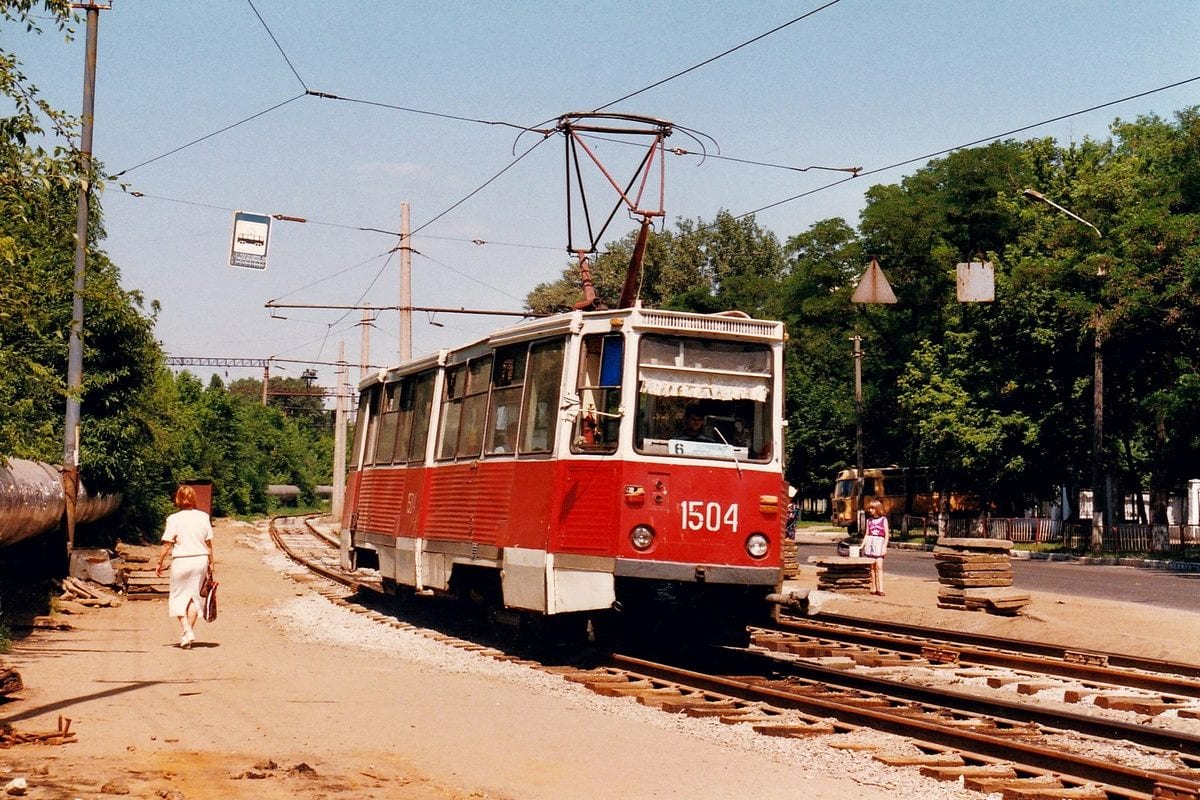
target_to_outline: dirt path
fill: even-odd
[[[218,576],[221,582],[221,619],[200,629],[194,650],[180,650],[164,601],[134,601],[72,617],[72,631],[39,633],[20,644],[4,661],[21,672],[28,689],[0,707],[0,719],[26,731],[54,731],[59,714],[70,718],[79,741],[65,746],[24,746],[0,751],[0,784],[25,776],[29,798],[79,798],[116,794],[184,800],[203,798],[506,798],[788,798],[971,797],[815,744],[791,740],[770,743],[729,729],[746,727],[688,721],[607,699],[518,665],[502,663],[366,620],[321,598],[284,575],[278,555],[268,554],[265,536],[245,526],[222,524],[217,529]],[[1178,658],[1199,661],[1200,615],[1183,615],[1159,635],[1135,609],[1104,609],[1104,619],[1127,625],[1113,640],[1130,634],[1175,650]],[[929,588],[894,580],[881,612],[911,615]],[[1048,633],[1059,620],[1029,619],[1009,621]],[[971,624],[994,624],[982,614],[957,614]],[[1052,616],[1057,606],[1049,600],[1041,613]]]

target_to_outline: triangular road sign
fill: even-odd
[[[877,260],[873,257],[869,266],[864,273],[851,298],[851,302],[873,304],[897,304],[897,299]]]

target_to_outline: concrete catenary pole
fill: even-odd
[[[404,201],[401,206],[400,272],[399,348],[399,356],[401,364],[412,359],[412,315],[411,270],[410,221],[410,204]]]
[[[337,387],[335,395],[335,435],[333,465],[331,513],[336,523],[340,521],[343,509],[346,472],[346,388],[347,372],[345,358],[345,340],[340,342],[337,372]]]
[[[361,329],[360,362],[360,381],[367,377],[368,369],[370,362],[369,354],[370,346],[370,337],[369,333],[370,327],[373,322],[373,317],[370,309],[364,308],[362,312]]]
[[[862,521],[864,508],[863,503],[863,494],[865,486],[864,471],[863,432],[862,415],[863,405],[862,386],[862,363],[863,353],[861,349],[861,336],[855,335],[849,337],[853,344],[854,374],[855,385],[854,390],[856,426],[856,461],[855,502],[854,515],[856,530],[859,534],[863,533]]]
[[[66,545],[68,553],[74,548],[76,509],[79,479],[79,431],[81,414],[83,333],[84,315],[83,299],[85,284],[91,180],[98,28],[100,5],[90,2],[86,7],[86,38],[81,138],[79,154],[79,187],[78,191],[73,286],[72,318],[69,333],[66,407],[64,425],[64,448],[62,478],[65,498],[66,522]]]

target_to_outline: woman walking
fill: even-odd
[[[878,501],[872,501],[868,507],[869,517],[866,522],[866,534],[863,541],[862,550],[862,555],[872,559],[870,575],[871,585],[871,591],[873,595],[883,596],[883,561],[890,538],[890,531],[887,517],[883,515],[882,504]]]
[[[162,548],[155,574],[161,576],[167,554],[172,556],[170,567],[170,590],[167,613],[178,620],[181,628],[180,648],[189,649],[195,638],[194,630],[202,605],[200,590],[204,577],[208,574],[213,558],[213,532],[208,514],[196,508],[196,496],[194,487],[183,485],[175,493],[174,503],[181,510],[168,516],[162,538]]]

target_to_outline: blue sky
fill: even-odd
[[[592,109],[670,76],[821,6],[823,2],[496,2],[492,3],[253,0],[115,0],[100,22],[94,153],[139,199],[110,183],[102,197],[108,238],[103,246],[122,270],[124,285],[162,303],[157,332],[169,355],[336,360],[340,340],[352,365],[360,359],[359,313],[291,309],[275,320],[264,302],[397,305],[399,261],[384,262],[395,238],[348,228],[399,229],[400,202],[410,202],[414,230],[463,199],[536,141],[510,127],[476,124],[370,105],[300,97],[305,88],[364,101],[521,125],[537,125],[566,112]],[[713,137],[724,156],[779,164],[880,167],[1200,75],[1200,3],[1189,0],[1132,2],[1030,0],[845,0],[611,109],[663,118]],[[567,262],[563,144],[550,139],[489,186],[413,237],[414,305],[514,309],[537,283],[557,279]],[[666,217],[711,220],[721,208],[740,215],[839,180],[840,173],[770,169],[725,160],[672,157],[667,161]],[[77,115],[82,104],[83,24],[70,44],[51,29],[38,37],[9,26],[3,42],[50,103]],[[756,220],[784,241],[822,219],[839,216],[855,224],[869,186],[898,181],[920,164],[854,180],[760,212]],[[1021,133],[1066,142],[1105,137],[1112,119],[1172,112],[1200,102],[1200,81]],[[262,272],[228,267],[233,210],[306,217],[310,223],[273,222],[268,269]],[[482,336],[504,322],[477,316],[414,315],[413,353],[419,355]],[[394,363],[398,347],[398,315],[384,311],[370,333],[371,362]],[[620,172],[632,148],[600,142],[599,153]],[[166,157],[151,159],[291,99],[273,111]],[[619,214],[605,241],[622,236],[636,224]],[[677,132],[667,145],[695,150],[695,143]],[[596,185],[592,201],[607,208],[613,199]],[[229,379],[262,374],[259,370],[229,369]]]

